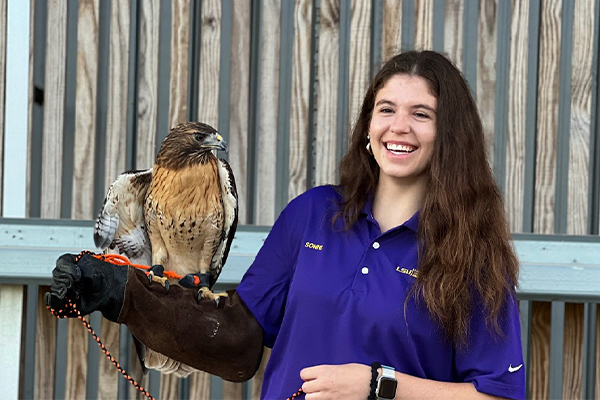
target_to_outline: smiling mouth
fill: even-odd
[[[418,148],[411,146],[403,145],[387,143],[386,145],[386,149],[392,153],[395,154],[400,155],[405,154],[409,154],[415,151]]]

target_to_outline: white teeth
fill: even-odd
[[[415,147],[397,144],[387,143],[386,148],[390,151],[397,153],[403,154],[410,153],[417,149],[413,148]]]

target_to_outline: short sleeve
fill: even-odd
[[[525,399],[525,369],[522,351],[518,307],[516,299],[511,295],[506,303],[499,321],[503,334],[500,336],[490,332],[485,323],[483,311],[481,307],[474,311],[471,325],[468,348],[457,351],[455,363],[458,374],[462,381],[473,383],[476,389],[480,392],[496,396],[514,399]]]
[[[238,293],[246,305],[263,329],[265,346],[272,347],[279,332],[283,316],[289,288],[298,254],[298,237],[302,236],[302,225],[298,215],[296,201],[292,201],[282,212],[274,224],[263,245],[259,251],[254,261],[245,274],[237,288]]]

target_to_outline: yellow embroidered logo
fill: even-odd
[[[323,249],[323,245],[318,245],[310,242],[306,242],[305,245],[306,248],[314,249],[315,250],[319,250],[319,251]]]
[[[401,268],[398,266],[397,265],[396,271],[401,273],[406,274],[414,278],[417,278],[418,274],[418,270],[414,269]]]

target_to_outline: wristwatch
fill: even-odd
[[[395,398],[397,386],[397,380],[395,376],[395,372],[394,368],[387,366],[382,365],[382,374],[378,377],[376,393],[377,399],[385,399],[387,400]]]

